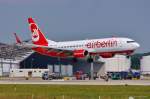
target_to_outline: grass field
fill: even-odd
[[[150,86],[92,86],[68,85],[0,85],[0,99],[99,99],[99,95],[100,97],[100,99],[130,99],[127,97],[131,96],[134,96],[135,98],[133,99],[150,99]]]

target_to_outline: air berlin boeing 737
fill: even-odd
[[[35,22],[32,18],[28,18],[29,27],[32,33],[32,42],[33,44],[22,43],[18,36],[15,33],[16,40],[18,45],[20,46],[31,47],[34,51],[43,55],[54,57],[59,57],[66,58],[64,57],[81,58],[88,58],[94,56],[100,56],[104,58],[110,58],[114,56],[116,54],[122,54],[129,55],[133,53],[140,45],[138,43],[131,39],[127,38],[121,38],[117,37],[98,39],[93,39],[87,40],[73,41],[57,42],[50,40],[47,39],[41,31]]]

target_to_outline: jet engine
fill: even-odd
[[[88,51],[84,50],[85,49],[82,49],[78,50],[74,50],[73,56],[76,58],[83,58],[87,56],[88,55]]]

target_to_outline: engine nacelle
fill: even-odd
[[[115,54],[111,53],[103,53],[99,55],[103,58],[110,58],[114,57]]]
[[[82,49],[80,50],[74,50],[73,56],[77,58],[83,58],[87,56],[88,55],[88,51]]]

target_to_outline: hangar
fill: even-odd
[[[37,53],[34,53],[31,55],[26,59],[21,62],[20,63],[20,67],[21,69],[26,68],[26,69],[29,68],[27,69],[31,68],[38,69],[38,68],[43,69],[51,68],[51,71],[54,72],[61,72],[61,73],[65,75],[63,76],[68,76],[64,73],[67,72],[72,71],[72,73],[68,75],[72,76],[76,71],[81,71],[85,73],[90,73],[90,63],[89,63],[85,60],[79,60],[76,62],[75,63],[72,59],[68,58],[64,59],[66,58],[57,58],[46,56],[41,55]],[[97,61],[98,62],[94,62],[94,72],[99,72],[99,71],[102,66],[103,62]]]
[[[33,53],[27,58],[20,62],[20,69],[47,69],[52,72],[58,72],[62,74],[64,76],[73,76],[79,71],[83,73],[84,74],[90,74],[91,70],[91,64],[87,62],[88,61],[82,59],[75,62],[71,59],[69,58],[65,58],[67,59],[61,58],[62,59],[46,56],[44,56],[37,53]],[[115,57],[111,58],[106,58],[108,59],[101,58],[98,60],[94,62],[94,66],[93,71],[98,76],[107,74],[109,72],[129,72],[130,70],[130,66],[131,62],[130,58],[127,57],[123,55],[116,55]]]

